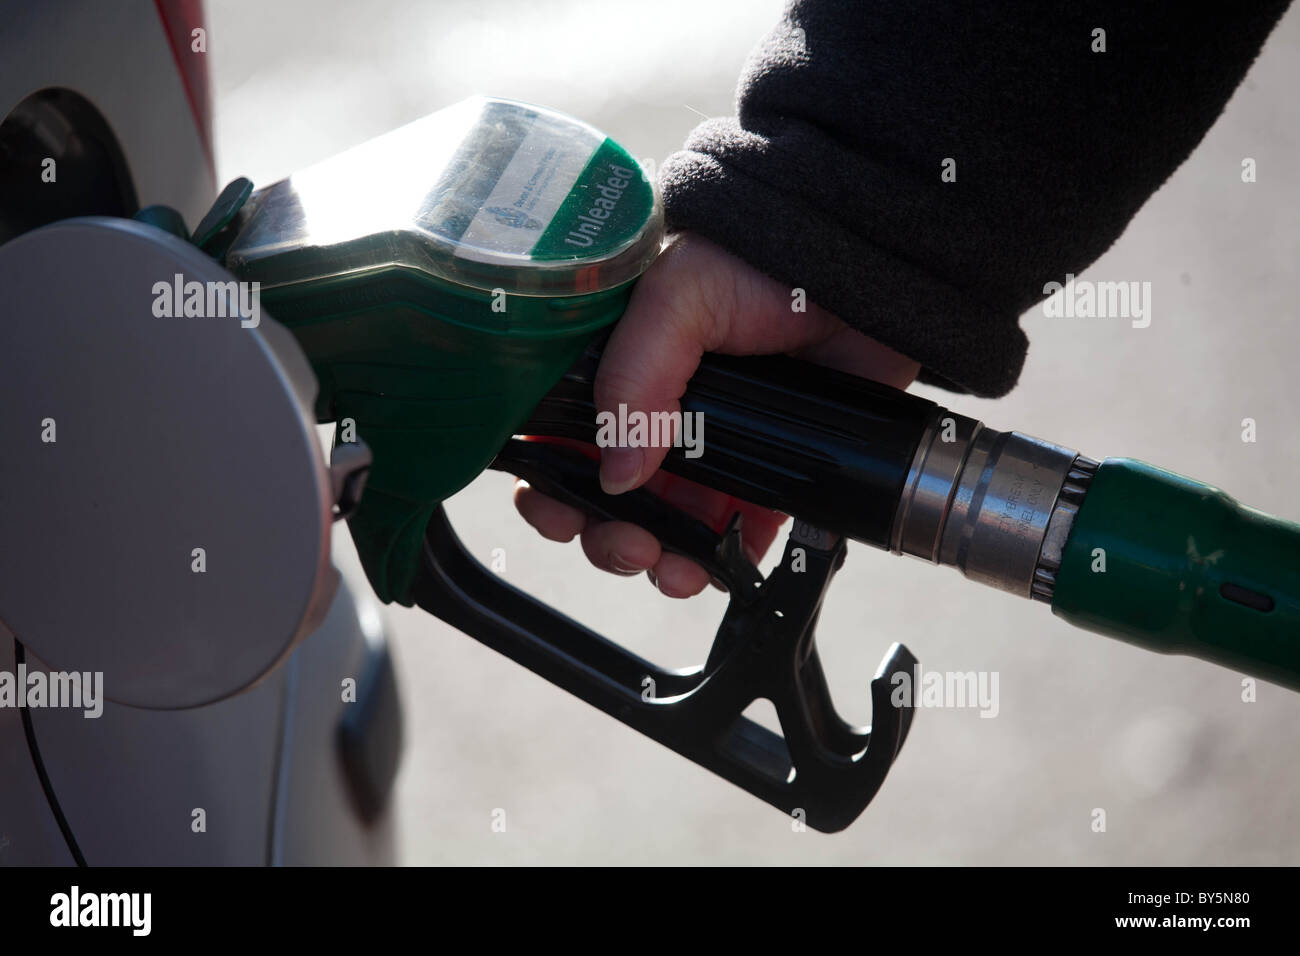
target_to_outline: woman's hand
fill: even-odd
[[[860,333],[811,302],[798,312],[795,292],[700,236],[679,233],[637,283],[629,305],[606,346],[594,385],[597,409],[617,414],[621,403],[631,412],[680,412],[679,401],[704,352],[744,355],[785,353],[903,389],[912,382],[920,365]],[[521,481],[516,484],[515,503],[522,516],[546,538],[565,542],[580,534],[585,555],[599,568],[626,576],[646,571],[662,593],[675,598],[698,594],[710,581],[708,573],[689,559],[663,551],[651,532],[625,522],[593,522],[584,513],[547,497]],[[746,552],[755,563],[771,544],[786,517],[658,470],[668,450],[663,447],[608,447],[600,450],[600,479],[606,493],[617,494],[643,485],[675,506],[721,531],[735,510],[743,513],[742,536]]]

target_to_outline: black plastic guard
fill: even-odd
[[[913,671],[917,661],[904,645],[893,644],[871,683],[873,727],[863,729],[846,724],[834,710],[815,647],[814,628],[828,584],[844,559],[845,539],[796,522],[780,564],[765,581],[755,574],[750,594],[733,592],[706,665],[689,672],[663,670],[501,580],[467,553],[440,506],[429,524],[412,596],[417,605],[608,714],[818,830],[835,833],[852,823],[875,795],[901,749],[912,720],[912,706],[895,707],[890,701],[893,674]],[[742,715],[760,697],[773,702],[784,733],[778,735]],[[720,554],[727,550],[726,538],[739,533],[734,526],[726,536],[714,536]]]

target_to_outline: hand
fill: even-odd
[[[918,374],[919,364],[853,330],[828,312],[809,302],[805,312],[794,312],[792,290],[700,236],[679,233],[637,283],[629,305],[606,346],[593,388],[597,409],[617,413],[619,405],[649,413],[680,411],[679,401],[704,352],[744,355],[784,353],[904,389]],[[520,480],[515,487],[515,504],[522,516],[547,539],[564,542],[580,534],[585,555],[596,567],[626,576],[646,571],[663,594],[687,598],[702,591],[711,578],[703,568],[681,555],[664,552],[650,531],[625,522],[592,522],[584,513],[547,497]],[[668,449],[659,447],[601,449],[600,480],[606,493],[617,494],[643,485],[675,506],[721,531],[734,511],[742,512],[742,538],[747,555],[756,563],[774,539],[786,517],[659,470]]]

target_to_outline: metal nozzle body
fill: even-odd
[[[890,550],[958,568],[967,578],[1027,597],[1050,601],[1061,552],[1096,463],[1072,450],[1017,432],[997,432],[970,418],[938,408],[926,427],[908,474],[893,525]]]

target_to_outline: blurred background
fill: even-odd
[[[870,722],[867,683],[889,643],[904,640],[930,671],[998,671],[1001,709],[994,720],[971,710],[921,710],[895,770],[863,817],[844,834],[794,833],[789,819],[420,611],[386,606],[406,709],[407,747],[395,797],[401,859],[407,863],[577,863],[1300,864],[1300,696],[1261,682],[1255,703],[1242,702],[1241,676],[1200,662],[1160,656],[1066,627],[1043,607],[971,584],[952,571],[854,546],[821,617],[819,644],[836,700],[849,720]],[[1050,319],[1034,309],[1021,321],[1033,344],[1021,383],[1008,399],[983,401],[917,388],[962,413],[1069,445],[1095,457],[1133,455],[1214,483],[1255,507],[1300,520],[1297,358],[1300,348],[1300,11],[1292,9],[1203,145],[1143,209],[1122,239],[1082,278],[1152,282],[1152,323],[1142,330],[1121,319]],[[780,0],[670,0],[626,6],[593,0],[458,0],[381,2],[208,0],[219,180],[245,175],[262,185],[476,92],[530,100],[586,118],[642,157],[661,164],[702,117],[731,114],[735,82],[748,51],[780,16]],[[454,499],[449,509],[467,544],[484,560],[504,548],[506,578],[658,663],[679,666],[701,662],[725,604],[715,592],[681,603],[660,596],[644,577],[621,579],[587,567],[579,547],[542,541],[513,512],[508,477],[488,474]],[[357,567],[350,540],[339,533],[336,560]],[[1241,183],[1244,157],[1257,160],[1258,182]],[[1257,421],[1257,442],[1242,442],[1242,419]],[[1106,810],[1106,832],[1092,831],[1094,808]],[[491,827],[497,809],[505,810],[506,832]]]

